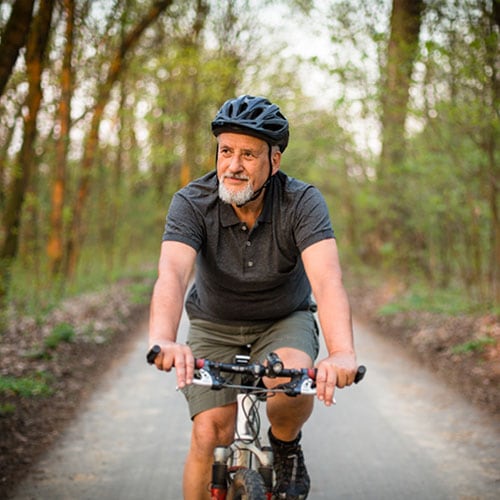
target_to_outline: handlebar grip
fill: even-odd
[[[155,363],[154,362],[157,356],[161,351],[161,347],[158,345],[153,345],[146,355],[147,362],[151,365]]]
[[[360,365],[358,368],[354,381],[355,384],[359,383],[363,378],[364,377],[366,372],[366,368],[364,365]]]
[[[362,365],[360,365],[357,370],[354,381],[355,384],[357,384],[364,378],[366,371],[366,366]],[[309,368],[311,369],[307,369],[307,376],[313,380],[316,380],[317,373],[317,369],[315,368]]]

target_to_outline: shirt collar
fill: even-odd
[[[240,223],[240,222],[233,209],[231,205],[223,202],[219,199],[218,201],[219,205],[220,220],[223,227],[227,227],[235,225]]]

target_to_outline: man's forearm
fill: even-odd
[[[151,302],[149,328],[149,338],[150,344],[169,342],[175,342],[177,337],[177,332],[183,307],[183,294],[181,290],[176,291],[169,287],[164,283],[158,280],[155,285]]]
[[[344,289],[340,289],[330,292],[323,297],[317,299],[318,305],[318,315],[327,350],[329,355],[342,352],[347,353],[354,352],[354,345],[352,329],[352,325],[351,310],[347,295]]]

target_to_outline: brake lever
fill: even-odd
[[[227,380],[220,376],[220,373],[214,373],[207,370],[203,368],[199,368],[197,375],[193,380],[193,384],[196,385],[209,387],[213,390],[218,390],[222,389]]]
[[[316,386],[315,381],[308,377],[304,377],[301,384],[300,385],[300,394],[309,395],[315,395],[316,393]]]
[[[213,383],[213,379],[211,375],[207,370],[203,369],[199,369],[198,372],[198,377],[194,378],[194,382],[196,385],[212,387]]]
[[[277,388],[283,388],[285,394],[291,397],[295,397],[299,395],[316,395],[315,381],[310,378],[307,374],[293,376],[290,381],[286,383],[278,385]]]

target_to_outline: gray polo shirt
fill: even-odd
[[[214,171],[192,182],[174,195],[168,213],[163,240],[179,241],[193,247],[197,252],[196,278],[186,300],[186,310],[190,318],[204,319],[220,323],[241,324],[279,319],[299,310],[307,309],[310,304],[311,288],[304,269],[300,254],[307,247],[318,241],[334,237],[326,204],[318,188],[289,177],[280,171],[271,178],[270,186],[266,189],[264,208],[252,230],[238,219],[232,207],[219,199],[217,178]]]

